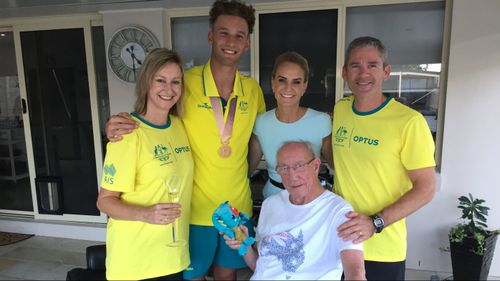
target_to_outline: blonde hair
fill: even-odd
[[[181,70],[182,76],[184,76],[183,65],[181,58],[176,51],[165,48],[155,48],[147,56],[142,66],[136,83],[135,92],[137,97],[134,108],[134,112],[138,114],[145,114],[147,109],[147,98],[151,84],[156,73],[165,65],[171,63],[177,64]],[[171,108],[170,113],[176,115],[181,116],[183,94],[181,96],[177,103]],[[184,88],[184,81],[182,81],[183,88]]]

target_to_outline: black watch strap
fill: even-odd
[[[375,232],[378,233],[380,233],[383,229],[385,225],[384,220],[377,214],[373,215],[369,217],[372,219],[373,224],[375,228]]]

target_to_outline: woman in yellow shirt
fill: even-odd
[[[161,47],[150,52],[144,62],[136,84],[137,99],[132,117],[138,122],[139,126],[134,132],[123,136],[123,141],[108,143],[100,191],[97,203],[98,208],[110,217],[107,228],[107,239],[106,278],[128,280],[132,279],[181,280],[183,270],[189,265],[188,230],[193,172],[193,162],[190,148],[184,128],[176,110],[176,105],[181,99],[183,87],[183,72],[181,58],[173,51]],[[176,185],[179,189],[178,196],[174,202],[169,196],[168,185],[174,177],[180,179]]]

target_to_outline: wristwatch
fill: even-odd
[[[377,214],[373,215],[369,217],[372,219],[373,224],[375,228],[375,232],[378,233],[379,233],[383,230],[384,226],[384,220]]]

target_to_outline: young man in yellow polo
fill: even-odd
[[[353,92],[353,96],[339,100],[335,106],[332,138],[335,172],[335,192],[341,196],[352,205],[355,211],[348,214],[350,220],[339,226],[339,236],[355,243],[363,242],[366,274],[367,280],[405,280],[406,232],[405,218],[420,208],[431,200],[435,192],[434,157],[434,144],[428,125],[420,113],[384,95],[382,91],[382,82],[388,79],[391,67],[387,62],[387,52],[384,46],[378,39],[370,37],[361,37],[352,41],[347,50],[343,73],[343,77]]]
[[[243,259],[227,246],[212,224],[212,212],[223,202],[227,200],[235,207],[248,215],[252,214],[251,191],[249,187],[247,156],[249,141],[257,114],[266,111],[261,89],[256,81],[239,73],[237,67],[240,58],[250,45],[249,36],[252,30],[254,20],[252,8],[236,2],[218,2],[214,4],[210,13],[211,30],[209,34],[209,41],[212,47],[211,58],[206,64],[192,68],[185,75],[185,99],[183,120],[192,148],[195,165],[191,215],[190,242],[191,265],[184,272],[184,279],[203,279],[213,263],[215,280],[236,280],[236,269],[246,267]],[[216,114],[220,114],[220,119],[218,123]]]
[[[237,68],[240,59],[250,46],[250,35],[253,30],[255,19],[253,7],[237,1],[215,1],[210,11],[210,23],[211,29],[207,37],[212,47],[210,60],[204,65],[194,67],[186,72],[183,113],[183,121],[191,147],[194,163],[194,179],[191,208],[190,245],[191,263],[184,272],[184,279],[204,279],[213,263],[215,280],[236,280],[236,269],[247,267],[244,260],[234,251],[229,248],[212,224],[211,218],[213,210],[226,200],[239,210],[251,216],[252,212],[251,192],[249,187],[247,155],[249,141],[257,114],[266,111],[262,91],[256,81],[239,73]],[[109,121],[106,132],[111,142],[121,139],[120,134],[127,133],[134,123],[126,117],[114,115]]]

